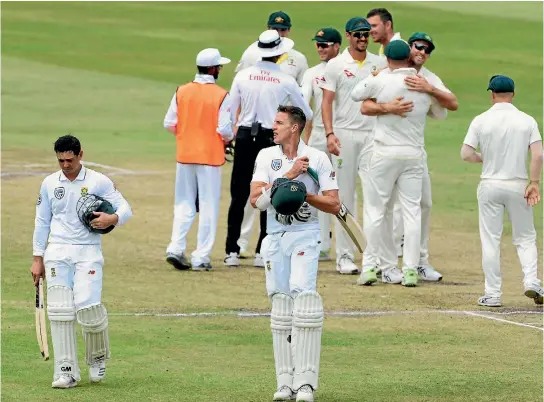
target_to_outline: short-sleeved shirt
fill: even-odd
[[[376,71],[384,66],[384,61],[379,57],[369,52],[366,53],[366,58],[361,64],[353,59],[349,52],[349,49],[346,50],[328,62],[325,69],[324,77],[319,84],[320,88],[335,92],[335,102],[333,105],[333,129],[357,130],[372,131],[376,122],[376,118],[372,116],[363,116],[360,111],[361,102],[356,102],[352,100],[350,95],[356,84],[369,76],[372,72]]]
[[[536,120],[532,117],[518,109],[512,103],[496,103],[490,109],[474,118],[469,127],[464,143],[476,149],[480,147],[483,163],[481,179],[509,180],[528,180],[527,168],[528,150],[531,144],[542,140]]]
[[[301,140],[298,147],[296,158],[291,160],[284,154],[280,145],[263,149],[259,153],[256,159],[252,182],[262,182],[270,184],[276,179],[284,176],[292,167],[297,158],[307,156],[309,160],[309,166],[315,170],[318,175],[319,185],[317,185],[309,175],[305,173],[300,175],[294,179],[304,183],[308,193],[317,194],[320,192],[332,190],[338,190],[336,175],[331,163],[326,154],[318,149],[308,146]],[[300,222],[295,219],[291,225],[283,225],[276,220],[276,211],[271,204],[267,210],[267,234],[270,234],[287,231],[319,230],[318,210],[314,207],[310,206],[311,214],[307,222]]]

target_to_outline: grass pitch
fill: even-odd
[[[228,89],[238,57],[265,27],[268,13],[282,8],[289,13],[293,21],[292,39],[313,66],[319,61],[311,40],[316,30],[330,24],[341,31],[347,19],[384,3],[227,3],[95,2],[91,3],[3,3],[2,10],[2,396],[4,401],[270,401],[276,385],[268,318],[234,316],[241,311],[268,312],[263,272],[249,265],[230,271],[222,266],[229,195],[230,164],[223,167],[222,216],[213,257],[214,273],[175,272],[163,259],[171,228],[175,165],[173,137],[162,128],[162,120],[176,86],[193,78],[195,54],[204,47],[216,47],[235,62],[224,68],[219,83]],[[318,286],[328,312],[365,313],[361,316],[326,316],[318,401],[509,401],[542,399],[542,330],[542,312],[522,295],[521,271],[511,240],[510,224],[505,225],[503,245],[504,308],[491,311],[474,306],[483,289],[477,215],[476,188],[481,167],[462,163],[458,154],[471,118],[489,108],[489,95],[484,91],[490,75],[502,73],[513,77],[517,85],[516,106],[537,118],[542,131],[542,3],[421,3],[385,3],[394,16],[396,30],[406,38],[414,31],[427,31],[438,45],[428,64],[459,97],[460,109],[443,122],[429,121],[426,141],[433,186],[433,209],[430,249],[432,262],[444,275],[444,282],[407,289],[397,286],[356,287],[354,276],[338,276],[332,263],[321,264]],[[83,380],[78,388],[65,391],[51,390],[52,362],[41,362],[33,328],[33,289],[29,274],[35,201],[42,178],[57,169],[52,151],[53,140],[68,131],[82,139],[86,161],[109,166],[96,168],[108,173],[132,205],[135,214],[130,223],[104,238],[105,276],[103,299],[110,313],[112,356],[105,383],[93,387],[86,382],[87,367],[82,366]],[[174,317],[152,315],[212,312],[218,316]],[[535,207],[535,220],[541,245],[542,209]],[[195,246],[195,229],[189,237],[189,253]],[[80,360],[83,364],[83,342],[79,338]],[[476,311],[485,317],[469,315],[463,311]]]

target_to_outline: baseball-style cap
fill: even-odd
[[[281,11],[276,11],[278,12],[274,12],[269,16],[267,26],[274,29],[287,29],[291,28],[291,20],[289,16],[285,12]]]
[[[404,60],[409,58],[411,53],[409,44],[403,40],[399,39],[391,41],[385,48],[384,51],[384,55],[388,58],[395,60]]]
[[[331,27],[326,27],[328,28],[323,28],[321,29],[317,32],[312,40],[323,43],[323,42],[327,43],[337,43],[341,44],[342,42],[342,36],[339,31]]]
[[[431,37],[431,36],[423,32],[415,32],[408,40],[408,44],[411,46],[413,42],[418,41],[418,40],[427,42],[429,45],[430,51],[434,50],[435,46]]]
[[[227,64],[231,62],[231,60],[227,58],[221,56],[219,50],[214,48],[207,48],[198,53],[196,60],[196,65],[203,67],[210,67]]]
[[[347,21],[345,28],[345,31],[348,32],[367,31],[370,31],[371,27],[371,26],[365,18],[357,16],[358,17],[354,17]]]
[[[513,93],[515,89],[515,85],[513,80],[509,77],[504,75],[496,75],[491,78],[487,90],[491,90],[492,92],[499,93],[508,93],[512,92]]]
[[[304,183],[296,180],[291,180],[283,181],[278,185],[273,194],[271,194],[271,204],[278,213],[285,215],[291,215],[296,213],[305,201],[307,193],[306,187]]]

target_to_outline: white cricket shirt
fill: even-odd
[[[291,49],[285,54],[281,56],[277,63],[280,67],[281,71],[293,77],[300,86],[304,74],[308,67],[307,58],[301,53],[295,49]],[[258,40],[249,46],[243,54],[234,72],[237,73],[244,69],[254,65],[262,59],[259,53]]]
[[[116,210],[118,217],[117,226],[124,224],[132,215],[131,207],[109,178],[103,174],[82,166],[81,170],[74,181],[69,181],[61,170],[48,176],[43,180],[37,200],[34,235],[33,236],[33,256],[43,256],[48,243],[78,245],[92,245],[101,244],[101,234],[91,233],[81,222],[78,217],[76,208],[79,198],[87,194],[94,194],[108,200]]]
[[[313,127],[324,127],[323,125],[321,109],[323,94],[323,92],[319,85],[320,81],[324,80],[324,73],[327,62],[321,62],[321,63],[307,70],[304,74],[301,85],[302,95],[309,105],[311,100],[313,97]]]
[[[317,194],[323,191],[334,190],[338,190],[338,186],[336,180],[336,175],[330,161],[325,153],[312,147],[308,146],[300,139],[296,158],[291,160],[286,157],[280,145],[267,148],[260,151],[256,159],[252,182],[262,182],[271,184],[276,179],[284,176],[292,167],[296,159],[303,156],[307,156],[309,160],[309,166],[317,172],[319,180],[319,186],[313,181],[309,175],[305,173],[300,175],[294,179],[304,183],[308,193]],[[298,231],[319,229],[318,210],[310,205],[311,215],[307,222],[300,222],[295,219],[291,225],[283,225],[276,220],[276,211],[272,205],[267,208],[267,234],[289,231]]]
[[[350,54],[348,48],[346,50],[328,62],[325,69],[324,77],[319,84],[320,88],[335,92],[335,102],[333,105],[333,129],[358,130],[372,131],[376,121],[375,116],[365,116],[360,113],[361,102],[357,102],[353,101],[350,95],[356,84],[364,79],[372,73],[383,66],[383,60],[368,51],[365,59],[361,64],[354,60]]]
[[[240,105],[241,109],[236,125],[250,127],[253,122],[260,122],[263,128],[271,129],[276,115],[279,105],[287,105],[288,101],[292,105],[301,108],[305,114],[308,121],[312,120],[313,114],[307,102],[303,97],[300,88],[294,78],[280,70],[277,64],[265,61],[258,61],[255,66],[248,67],[237,73],[233,81],[230,92],[231,96],[231,120],[236,122],[236,114]]]
[[[518,109],[512,103],[496,103],[490,109],[474,118],[469,127],[464,143],[476,149],[480,147],[483,163],[481,179],[509,180],[528,180],[527,166],[529,146],[533,143],[542,140],[536,120],[532,117]]]
[[[231,119],[231,99],[229,93],[227,93],[220,107],[219,112],[217,132],[226,140],[231,140],[234,136]],[[163,122],[163,127],[168,128],[177,125],[178,120],[177,111],[178,111],[177,104],[177,98],[176,93],[174,93],[170,105]],[[214,84],[216,81],[212,75],[204,74],[196,74],[193,82],[201,84]]]
[[[413,68],[401,68],[391,71],[384,71],[376,76],[370,76],[355,87],[351,95],[355,99],[359,100],[374,99],[379,103],[387,103],[400,96],[404,96],[404,101],[410,101],[414,102],[414,108],[404,118],[393,114],[386,114],[377,116],[377,122],[374,133],[374,152],[383,156],[398,158],[422,158],[424,154],[424,132],[427,115],[436,119],[445,118],[442,107],[428,94],[409,90],[404,80],[407,76],[416,75],[417,71]]]

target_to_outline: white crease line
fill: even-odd
[[[470,311],[465,311],[466,315],[484,318],[500,322],[507,323],[519,326],[532,328],[537,329],[544,332],[544,328],[531,325],[503,319],[495,317],[492,317],[484,314],[472,312]]]

